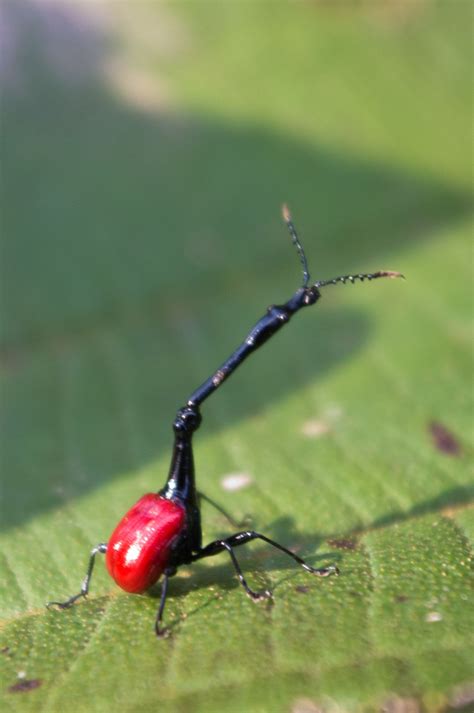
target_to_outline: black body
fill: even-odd
[[[260,539],[290,556],[308,572],[321,576],[339,573],[337,567],[313,568],[302,559],[280,544],[253,530],[245,530],[224,539],[212,542],[203,548],[200,513],[200,497],[205,498],[229,519],[235,527],[234,522],[220,506],[196,490],[192,440],[194,432],[198,429],[202,421],[200,406],[247,358],[288,322],[294,314],[304,307],[314,305],[321,296],[320,288],[332,284],[376,279],[382,277],[402,277],[400,273],[381,271],[375,273],[341,276],[327,281],[319,281],[311,285],[305,254],[297,235],[288,210],[284,206],[283,216],[300,258],[303,270],[303,283],[284,305],[271,305],[250,331],[245,339],[219,368],[191,394],[186,405],[178,411],[173,424],[175,438],[169,475],[164,488],[158,492],[162,497],[178,502],[186,508],[186,523],[175,545],[164,575],[160,604],[157,615],[155,629],[158,636],[166,635],[169,631],[160,627],[168,589],[168,580],[180,565],[189,563],[224,551],[228,551],[240,582],[249,596],[254,600],[266,599],[272,596],[270,591],[255,592],[247,584],[235,555],[234,548],[255,539]],[[80,593],[63,602],[49,602],[66,609],[80,597],[87,595],[96,553],[106,553],[107,545],[103,543],[92,550],[88,569]]]

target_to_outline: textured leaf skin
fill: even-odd
[[[0,557],[2,628],[0,655],[2,711],[64,712],[265,713],[378,713],[382,711],[465,712],[473,682],[473,561],[474,522],[472,472],[472,304],[467,287],[471,279],[471,20],[468,2],[406,3],[274,3],[269,13],[267,3],[151,3],[108,32],[80,14],[94,3],[73,3],[43,22],[41,12],[52,3],[9,3],[21,24],[29,7],[24,49],[9,66],[7,89],[2,92],[3,253],[2,378],[4,500]],[[173,416],[191,392],[232,350],[269,303],[285,300],[297,287],[298,265],[278,216],[280,202],[289,202],[316,279],[356,270],[402,269],[407,282],[328,289],[315,309],[299,316],[207,402],[195,452],[198,485],[239,519],[249,513],[253,526],[319,565],[336,562],[342,575],[318,581],[261,544],[237,551],[251,585],[274,590],[274,603],[255,605],[244,596],[225,555],[182,569],[172,581],[165,615],[173,636],[158,643],[153,630],[160,589],[141,597],[121,593],[98,558],[89,599],[66,611],[45,611],[44,602],[78,592],[92,546],[105,541],[132,502],[163,485],[169,466]],[[151,81],[132,82],[121,64],[122,85],[113,84],[107,47],[125,46]],[[203,505],[204,542],[229,533],[228,522]],[[36,34],[57,27],[66,51],[57,72],[48,64],[58,46]],[[248,487],[231,493],[221,486],[229,472],[249,475]],[[448,454],[433,441],[433,422],[457,444]],[[78,75],[70,74],[80,37],[88,39]],[[163,89],[159,107],[150,103],[147,88]]]

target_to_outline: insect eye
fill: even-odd
[[[305,289],[304,301],[306,305],[311,305],[317,302],[321,295],[320,291],[314,286],[312,286]]]

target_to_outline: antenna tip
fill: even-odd
[[[286,203],[285,202],[282,206],[282,215],[285,222],[287,223],[291,222],[291,215],[288,207]]]
[[[387,277],[391,279],[393,279],[397,278],[406,279],[404,275],[402,273],[393,271],[380,271],[375,275],[378,277]]]

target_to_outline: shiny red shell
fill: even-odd
[[[127,592],[136,593],[144,592],[156,582],[168,565],[171,548],[181,533],[185,523],[185,509],[181,504],[164,498],[159,495],[150,493],[145,495],[129,510],[116,527],[107,545],[106,558],[107,569],[117,584]]]

